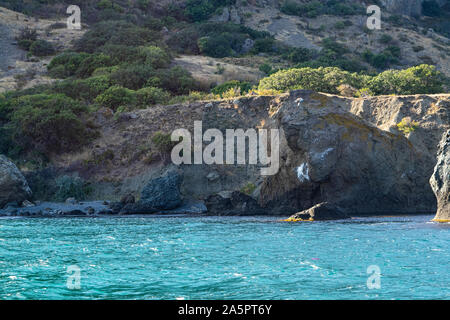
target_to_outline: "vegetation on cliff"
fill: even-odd
[[[403,53],[390,36],[384,35],[379,40],[383,47],[381,52],[366,51],[359,53],[332,37],[324,37],[319,44],[322,49],[292,47],[275,39],[270,33],[253,29],[243,24],[234,24],[229,16],[226,21],[214,22],[208,18],[220,16],[231,5],[237,5],[236,0],[193,0],[158,3],[152,1],[88,0],[77,3],[82,7],[83,23],[89,23],[89,29],[70,51],[59,52],[48,65],[48,75],[59,80],[52,84],[15,92],[9,92],[0,97],[0,152],[16,158],[48,158],[53,154],[78,149],[90,141],[96,130],[89,121],[90,112],[109,107],[117,116],[122,112],[151,107],[155,105],[188,102],[205,99],[226,99],[248,94],[270,94],[295,89],[309,89],[321,92],[359,96],[394,94],[436,93],[444,91],[447,79],[433,66],[423,64],[401,70],[397,65]],[[256,66],[268,76],[259,82],[233,80],[217,85],[206,85],[195,79],[191,73],[173,63],[177,54],[201,54],[213,58],[246,59],[258,61],[262,57],[267,61]],[[349,1],[313,1],[303,4],[285,1],[280,10],[285,14],[312,17],[323,15],[351,16],[364,11],[362,7]],[[0,5],[39,17],[64,15],[64,0],[20,1],[0,0]],[[24,29],[17,39],[20,46],[36,56],[47,56],[55,51],[51,44],[39,39],[34,30]],[[444,17],[445,11],[437,14],[433,1],[428,1],[423,8],[426,15]],[[335,25],[338,30],[348,27],[352,22],[347,20]],[[218,66],[218,73],[223,72]]]

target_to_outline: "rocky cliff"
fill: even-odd
[[[183,200],[205,201],[210,214],[270,214],[289,215],[326,202],[323,208],[338,207],[342,215],[433,212],[436,208],[436,201],[428,181],[436,161],[436,147],[443,132],[449,128],[448,113],[449,95],[391,97],[387,96],[365,99],[353,99],[301,90],[277,96],[250,96],[232,100],[210,101],[168,106],[159,106],[114,117],[110,111],[103,109],[93,115],[92,121],[101,127],[101,137],[81,153],[60,155],[52,160],[60,175],[77,175],[91,182],[93,199],[119,200],[123,196],[131,193],[139,199],[141,192],[150,180],[161,176],[171,164],[170,157],[159,155],[152,139],[156,132],[170,133],[182,127],[193,133],[194,121],[202,121],[203,132],[212,127],[224,133],[226,129],[280,129],[280,169],[274,176],[261,176],[261,165],[238,164],[234,165],[185,164],[178,166],[180,191]],[[398,130],[396,123],[408,114],[420,120],[416,128],[406,135]]]
[[[434,220],[440,222],[450,222],[450,129],[444,133],[438,147],[437,163],[430,181],[430,183],[436,196],[438,203],[436,216]]]
[[[21,204],[25,200],[30,198],[32,193],[24,177],[17,167],[9,160],[5,156],[0,155],[0,208],[1,208],[9,203],[15,202],[17,204]]]

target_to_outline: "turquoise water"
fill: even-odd
[[[0,299],[450,299],[450,225],[440,225],[428,222],[433,216],[394,217],[361,218],[344,221],[305,223],[285,223],[274,217],[125,217],[103,218],[0,218]],[[375,264],[381,269],[380,288],[370,290],[367,286],[367,267]],[[67,268],[73,264],[80,268],[80,290],[69,290],[66,285],[68,278]]]

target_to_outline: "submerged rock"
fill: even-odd
[[[4,156],[0,154],[0,208],[4,207],[7,203],[14,202],[22,203],[23,201],[28,199],[31,197],[32,193],[25,178],[16,166],[8,159]]]
[[[433,174],[430,180],[431,186],[437,198],[437,212],[434,221],[445,222],[450,222],[450,129],[443,136],[439,145],[437,163]]]
[[[309,209],[300,212],[293,215],[285,221],[320,221],[327,220],[346,219],[350,218],[345,212],[338,207],[334,205],[327,203],[321,203],[316,205]]]

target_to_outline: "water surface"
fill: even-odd
[[[358,218],[346,221],[294,223],[281,222],[275,217],[147,217],[79,218],[0,218],[0,299],[450,299],[450,225],[430,223],[432,216]],[[367,288],[367,267],[377,265],[381,271],[381,289]],[[80,267],[81,287],[78,291],[67,288],[68,266]]]

